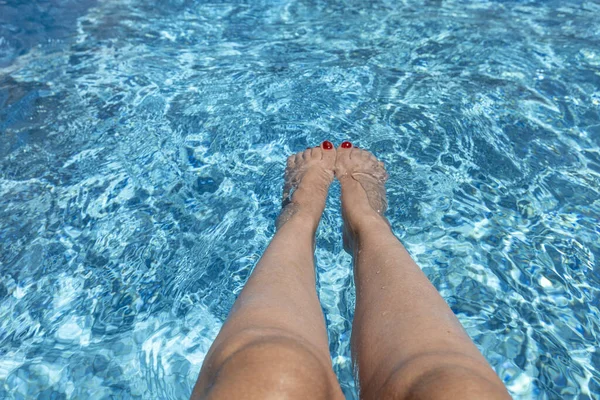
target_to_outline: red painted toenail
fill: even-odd
[[[330,150],[333,149],[333,145],[332,143],[328,141],[324,141],[322,144],[322,148],[326,150]]]
[[[352,144],[350,142],[346,141],[341,144],[342,149],[343,148],[351,148],[352,146]]]

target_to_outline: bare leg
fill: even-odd
[[[278,221],[278,230],[235,303],[225,323],[208,353],[191,397],[197,399],[321,399],[344,398],[332,369],[325,324],[315,287],[315,276],[313,256],[315,232],[323,211],[329,186],[332,181],[336,152],[332,147],[328,150],[317,147],[291,156],[287,161],[285,195],[296,186],[291,201],[287,201]],[[323,147],[330,147],[324,142]]]
[[[472,342],[451,310],[391,231],[387,220],[382,216],[386,206],[384,183],[387,176],[381,163],[370,153],[361,149],[340,147],[337,151],[336,174],[341,183],[345,241],[346,247],[353,254],[357,302],[352,334],[352,350],[354,362],[357,366],[362,399],[505,399],[510,397],[500,380]]]

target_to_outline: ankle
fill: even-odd
[[[316,210],[308,205],[299,204],[293,201],[285,206],[281,211],[276,221],[276,226],[277,230],[281,229],[284,225],[293,225],[296,229],[313,231],[313,234],[316,230],[320,221],[322,210]]]
[[[360,220],[354,221],[350,227],[356,239],[360,240],[363,238],[381,234],[387,234],[391,233],[391,227],[387,219],[382,215],[373,212],[368,215],[364,215]]]

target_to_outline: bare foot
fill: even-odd
[[[366,224],[379,224],[383,223],[389,226],[384,214],[387,208],[387,202],[385,190],[385,183],[388,176],[384,168],[384,164],[377,159],[372,153],[352,146],[349,142],[344,142],[337,150],[337,157],[335,167],[335,174],[341,184],[342,192],[342,216],[344,220],[344,247],[347,252],[352,253],[357,233]]]
[[[275,224],[278,229],[295,215],[299,213],[310,219],[317,225],[324,209],[329,187],[333,179],[336,156],[336,150],[330,142],[324,141],[321,145],[290,156],[287,161],[283,194],[283,208]]]

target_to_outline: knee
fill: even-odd
[[[453,399],[471,399],[475,400],[482,399],[500,399],[505,400],[510,398],[503,385],[499,382],[492,381],[475,371],[458,366],[445,366],[427,372],[418,377],[408,389],[405,398],[409,400],[430,399],[450,400]]]
[[[462,366],[460,362],[448,363],[443,361],[430,363],[431,359],[423,361],[415,360],[396,370],[383,384],[374,398],[381,399],[401,399],[412,400],[429,399],[433,400],[472,399],[511,399],[507,391],[497,376],[485,365],[478,368],[471,366],[469,361]]]
[[[247,331],[223,344],[213,355],[211,378],[206,395],[208,399],[251,398],[315,398],[332,398],[333,387],[331,377],[331,369],[317,356],[310,346],[295,338],[274,332],[267,332],[262,331]]]

